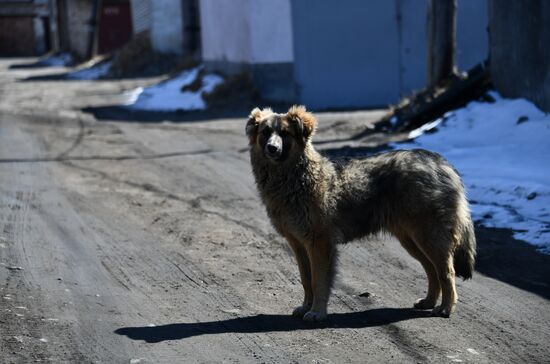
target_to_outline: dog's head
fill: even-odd
[[[302,106],[292,106],[286,114],[282,114],[274,113],[271,109],[267,108],[262,110],[258,108],[253,109],[246,125],[246,133],[248,137],[251,148],[254,148],[270,161],[275,162],[284,162],[294,153],[301,153],[309,141],[315,131],[317,123],[315,117]]]

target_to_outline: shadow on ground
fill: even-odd
[[[43,60],[39,60],[34,62],[23,63],[13,64],[9,66],[9,69],[35,69],[40,68],[53,67]],[[60,67],[64,67],[62,66],[57,66]]]
[[[237,107],[229,109],[211,109],[195,111],[172,111],[168,112],[158,111],[148,111],[131,109],[125,106],[104,106],[100,107],[93,107],[83,108],[82,111],[93,115],[97,120],[104,121],[136,122],[147,123],[154,123],[168,121],[173,123],[184,122],[194,122],[234,118],[239,118],[243,119],[243,136],[244,134],[244,126],[249,110],[241,107]]]
[[[503,229],[476,227],[477,249],[477,254],[476,270],[481,273],[492,278],[536,294],[550,300],[550,255],[546,255],[539,252],[531,245],[517,240],[513,238],[513,231],[509,229]]]
[[[100,77],[99,80],[123,80],[148,78],[161,76],[173,72],[177,69],[178,58],[168,56],[157,60],[153,63],[129,73],[125,75],[117,74],[110,72],[106,75]],[[23,81],[56,81],[60,80],[77,81],[84,81],[77,78],[71,78],[70,75],[82,70],[74,67],[66,66],[70,69],[61,72],[46,74],[48,75],[40,75],[30,76],[20,80]],[[11,65],[8,69],[34,69],[56,67],[65,67],[48,64],[47,60],[39,60],[34,62],[15,64]],[[103,63],[109,60],[105,60],[83,69],[90,69]]]
[[[43,75],[30,76],[26,78],[20,80],[21,82],[36,81],[88,81],[86,80],[72,79],[68,76],[72,73],[70,72],[64,72],[60,73],[55,73]],[[39,67],[25,67],[28,68],[41,68]]]
[[[381,326],[405,320],[430,317],[430,311],[421,311],[408,308],[382,308],[359,312],[330,314],[326,322],[320,323],[309,323],[288,315],[259,315],[207,322],[187,323],[180,323],[151,327],[126,327],[115,330],[116,334],[123,335],[134,340],[140,340],[150,343],[155,343],[172,340],[180,340],[196,336],[212,334],[278,332],[286,331],[309,330],[328,328],[361,328]]]

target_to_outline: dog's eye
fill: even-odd
[[[269,128],[265,128],[262,130],[262,134],[267,137],[272,133],[270,129]]]

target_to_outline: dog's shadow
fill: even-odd
[[[360,312],[331,314],[325,322],[319,323],[309,323],[288,315],[265,314],[207,322],[187,323],[178,323],[159,326],[126,327],[115,330],[116,334],[123,335],[134,340],[140,340],[150,343],[155,343],[172,340],[180,340],[196,336],[212,334],[277,332],[331,328],[363,328],[386,325],[405,320],[431,317],[430,312],[417,310],[410,308],[379,308]]]

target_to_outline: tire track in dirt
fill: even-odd
[[[20,169],[0,170],[0,175],[6,183],[0,194],[0,234],[6,242],[6,247],[2,249],[2,271],[0,271],[0,277],[4,276],[2,291],[2,312],[0,312],[0,319],[3,323],[0,327],[2,346],[1,351],[5,352],[7,361],[19,362],[56,360],[61,357],[78,361],[82,359],[81,355],[72,349],[71,339],[56,342],[62,335],[65,325],[47,315],[48,310],[44,306],[44,293],[40,287],[36,285],[34,273],[32,267],[33,246],[28,243],[29,236],[32,232],[32,211],[37,201],[35,191],[31,185],[21,183],[21,181],[10,183],[10,176],[29,172]],[[19,269],[3,269],[9,267],[22,267]],[[6,190],[7,185],[15,190]]]
[[[210,211],[200,207],[200,203],[198,204],[194,201],[189,202],[184,200],[178,196],[172,194],[164,193],[160,193],[161,195],[170,197],[175,200],[180,202],[184,202],[191,205],[193,208],[202,210],[200,212],[207,215],[215,215],[220,217],[226,220],[232,220],[238,225],[242,226],[243,225],[240,220],[235,220],[214,211]],[[150,184],[142,185],[138,185],[131,183],[130,185],[133,187],[145,189],[146,191],[151,192],[159,193],[159,188],[154,187]],[[227,306],[238,306],[238,302],[243,300],[241,296],[235,299],[226,298],[226,301],[231,304]],[[92,173],[97,174],[103,178],[107,177],[105,173],[100,172],[96,171],[88,171]],[[248,226],[244,224],[246,228],[250,227],[255,228],[254,226]],[[213,300],[219,303],[220,298]],[[258,343],[256,346],[257,348],[261,348]],[[245,346],[250,347],[246,343]],[[240,339],[243,343],[245,342],[241,339]],[[265,234],[261,231],[262,235]],[[262,347],[263,351],[266,350]]]

